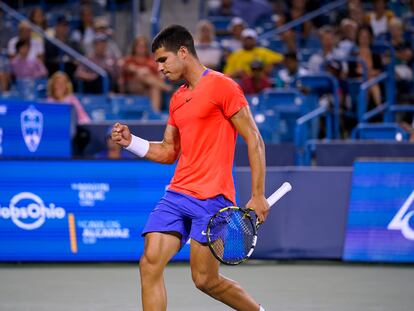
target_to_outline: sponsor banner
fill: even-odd
[[[18,101],[8,101],[0,100],[0,156],[9,157],[70,157],[71,153],[70,144],[71,108],[69,104],[52,104]]]
[[[344,259],[351,261],[403,262],[414,262],[414,160],[403,162],[382,161],[378,162],[367,162],[359,161],[354,164],[351,198],[349,208],[344,254]]]
[[[175,167],[170,165],[164,165],[135,160],[125,160],[117,161],[103,160],[9,161],[0,161],[0,261],[133,261],[138,260],[143,250],[143,240],[141,233],[149,214],[163,194],[173,174]],[[174,259],[180,260],[189,258],[189,248],[187,244]]]

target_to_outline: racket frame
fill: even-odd
[[[249,209],[243,208],[236,206],[227,206],[229,207],[222,208],[211,217],[208,223],[206,232],[207,240],[207,244],[215,258],[220,262],[226,265],[230,265],[232,266],[240,264],[249,259],[253,252],[257,242],[257,234],[260,223],[257,220],[254,224],[253,217],[250,215],[255,212]],[[224,259],[217,255],[215,250],[213,246],[214,241],[211,238],[211,225],[218,216],[222,213],[227,212],[225,211],[232,210],[232,212],[241,212],[249,218],[254,234],[253,232],[252,244],[247,254],[243,259],[236,261],[225,261]]]
[[[237,265],[244,262],[249,259],[253,252],[255,248],[257,241],[257,235],[258,229],[261,224],[257,218],[256,222],[254,226],[252,218],[249,214],[255,212],[252,210],[235,206],[230,206],[221,209],[212,216],[209,221],[206,230],[207,244],[215,258],[220,262],[226,265]],[[212,245],[213,242],[210,236],[210,227],[214,220],[218,215],[227,210],[233,210],[241,211],[245,214],[248,214],[251,222],[252,220],[252,228],[254,229],[254,233],[252,241],[252,245],[246,256],[242,259],[238,261],[232,262],[228,262],[224,260],[217,255]],[[276,202],[280,200],[285,194],[292,190],[292,185],[288,182],[284,182],[267,200],[269,207],[273,206]]]

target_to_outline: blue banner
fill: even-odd
[[[354,168],[351,197],[350,201],[344,255],[344,260],[355,261],[400,262],[414,262],[414,161],[400,162],[385,161],[377,162],[361,162],[355,162]]]
[[[141,233],[150,212],[162,196],[174,172],[175,166],[158,164],[134,160],[113,161],[107,160],[76,160],[68,161],[0,161],[0,261],[137,261],[143,250],[143,240]],[[189,248],[187,244],[175,259],[189,259]]]
[[[0,156],[9,157],[70,157],[71,153],[70,137],[71,115],[71,106],[67,104],[45,104],[32,102],[18,101],[10,101],[0,100]]]

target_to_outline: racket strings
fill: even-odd
[[[225,213],[221,213],[215,217],[213,222],[209,228],[214,228],[211,233],[215,240],[211,245],[216,255],[225,262],[232,263],[237,263],[244,259],[252,247],[255,231],[251,217],[248,213],[243,212],[240,210],[231,210]]]

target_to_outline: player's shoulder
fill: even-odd
[[[215,87],[219,88],[228,87],[237,87],[238,85],[232,78],[220,72],[215,71],[211,70],[210,74],[209,72],[209,76],[211,83],[213,83]]]

